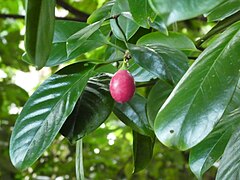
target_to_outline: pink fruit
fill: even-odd
[[[135,84],[134,79],[130,73],[126,70],[120,70],[115,73],[110,82],[110,92],[112,97],[116,102],[123,103],[128,101],[133,97],[135,90]]]

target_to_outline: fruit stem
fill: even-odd
[[[120,69],[121,70],[127,70],[128,68],[128,63],[124,57],[122,65]]]
[[[76,157],[75,161],[76,175],[76,179],[79,180],[83,180],[85,179],[84,176],[83,158],[83,151],[82,153],[83,149],[82,146],[83,142],[82,144],[82,139],[81,139],[77,141],[76,144]]]

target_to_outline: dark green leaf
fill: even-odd
[[[72,142],[73,142],[81,138],[90,133],[100,126],[107,118],[112,111],[113,105],[114,105],[114,101],[111,96],[109,92],[109,86],[110,78],[107,74],[103,74],[90,78],[74,109],[73,111],[67,119],[61,129],[60,133],[66,137]]]
[[[98,21],[85,27],[79,31],[72,35],[67,39],[67,45],[66,43],[68,57],[69,56],[72,56],[72,54],[77,53],[79,54],[78,50],[83,48],[87,43],[87,41],[90,37],[94,37],[95,42],[99,42],[103,43],[108,41],[107,40],[106,38],[99,30],[104,21],[104,19],[100,21]]]
[[[110,16],[111,11],[112,7],[114,4],[116,0],[111,0],[107,2],[106,2],[103,6],[93,12],[89,17],[87,21],[90,25],[91,24],[95,22],[99,21],[105,18],[109,18]]]
[[[223,153],[226,146],[231,136],[235,130],[240,124],[240,109],[235,110],[237,111],[232,112],[228,115],[224,116],[221,120],[221,121],[207,137],[200,143],[196,146],[191,149],[190,157],[189,161],[190,167],[193,173],[200,179],[203,174],[220,158]]]
[[[6,98],[10,103],[14,103],[18,106],[22,107],[25,103],[27,100],[29,96],[27,92],[25,90],[18,86],[14,84],[9,84],[1,83],[0,81],[0,94]]]
[[[177,21],[189,19],[200,15],[210,11],[211,10],[218,5],[224,1],[225,0],[217,0],[219,1],[213,0],[202,1],[196,0],[181,0],[177,1],[173,0],[168,1],[162,0],[148,0],[151,6],[157,14],[161,15],[163,17],[165,21],[168,25],[172,23]]]
[[[149,28],[149,20],[154,20],[154,19],[156,15],[153,11],[148,2],[148,0],[142,0],[140,3],[139,0],[128,0],[130,11],[136,23],[145,28]]]
[[[113,60],[113,61],[117,59],[123,59],[124,55],[124,53],[115,47],[114,47],[110,45],[111,46],[108,46],[105,52],[105,60],[108,61],[108,62]],[[114,45],[115,46],[119,47],[123,49],[126,49],[126,47],[124,43],[125,42],[123,42],[119,40],[114,36],[112,36],[110,40],[110,43]]]
[[[125,35],[127,39],[129,39],[135,34],[139,27],[131,18],[127,18],[126,16],[120,15],[118,18],[119,24]],[[122,14],[123,12],[127,12],[129,15],[129,9],[128,0],[123,0],[119,1],[116,1],[116,2],[113,6],[111,13],[112,16]],[[118,39],[123,40],[124,40],[123,34],[122,33],[116,23],[116,21],[115,19],[111,19],[110,22],[111,28],[113,33]]]
[[[224,115],[228,115],[229,113],[230,112],[231,112],[240,107],[240,78],[237,85],[237,86],[231,100],[226,109],[224,113]]]
[[[28,100],[17,120],[10,141],[10,154],[11,160],[14,166],[22,170],[32,165],[50,145],[56,136],[64,122],[72,111],[78,99],[85,87],[93,69],[93,65],[81,63],[77,63],[66,67],[49,77],[35,92]]]
[[[159,80],[152,88],[150,92],[149,92],[147,104],[147,113],[149,121],[150,124],[153,129],[154,126],[154,122],[157,114],[159,110],[170,94],[173,88],[171,85],[161,80]]]
[[[137,94],[135,94],[133,98],[129,101],[125,103],[122,104],[116,103],[113,110],[114,114],[123,122],[134,130],[141,134],[153,137],[153,132],[149,124],[147,117],[145,107],[146,109],[146,102],[147,102],[145,98]]]
[[[53,43],[50,56],[48,59],[46,66],[55,66],[63,63],[69,60],[73,59],[82,54],[90,51],[98,47],[99,47],[104,43],[95,40],[100,36],[102,36],[100,32],[98,31],[96,32],[86,40],[82,41],[82,43],[77,43],[78,48],[72,53],[73,54],[68,55],[67,50],[67,41],[71,36],[79,31],[79,29],[84,29],[87,25],[86,23],[70,21],[57,20],[55,25],[55,29]]]
[[[225,19],[225,18],[230,16],[240,10],[240,1],[238,0],[229,0],[227,1],[226,1],[215,8],[207,15],[208,19],[208,21],[216,21]]]
[[[133,62],[131,62],[128,68],[128,70],[134,78],[135,82],[146,82],[152,79],[156,79],[158,77],[154,75],[137,64]]]
[[[169,79],[169,77],[167,73],[167,66],[164,61],[162,57],[155,51],[152,49],[148,47],[143,46],[139,46],[131,45],[129,50],[134,61],[142,67],[153,74],[154,75],[160,78],[165,80]]]
[[[240,130],[239,125],[238,127],[233,134],[229,141],[225,150],[219,166],[216,178],[216,180],[225,180],[236,179],[236,180],[240,178],[240,136]]]
[[[150,162],[152,158],[154,145],[155,140],[148,136],[145,136],[138,133],[134,131],[133,132],[133,150],[134,166],[134,170],[133,172],[135,173],[145,168]]]
[[[238,12],[217,23],[206,35],[199,40],[198,41],[199,45],[200,44],[205,41],[219,33],[223,31],[231,25],[236,22],[240,20],[240,12]]]
[[[27,0],[26,3],[27,10],[26,11],[26,24],[25,43],[25,47],[27,54],[28,57],[35,66],[39,69],[40,69],[45,66],[45,65],[50,54],[50,53],[54,31],[55,11],[55,0],[41,0],[37,1],[33,0]]]
[[[212,130],[223,114],[229,103],[233,94],[239,78],[240,59],[238,51],[240,44],[240,23],[236,23],[227,30],[206,49],[193,64],[180,81],[162,107],[157,115],[154,126],[155,132],[160,141],[167,146],[172,147],[176,147],[181,150],[185,150],[190,148],[202,141]]]
[[[168,31],[166,25],[163,21],[161,17],[159,16],[158,16],[153,20],[149,20],[149,23],[150,27],[151,27],[159,31],[159,32],[163,32],[161,33],[168,35]]]
[[[131,55],[136,63],[153,74],[161,79],[165,80],[169,80],[175,83],[177,83],[186,71],[188,68],[188,60],[186,56],[180,51],[179,50],[168,47],[167,47],[156,45],[140,46],[130,45],[130,51]]]

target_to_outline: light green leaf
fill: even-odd
[[[160,141],[167,146],[171,147],[175,147],[181,150],[185,150],[190,148],[202,141],[212,130],[223,114],[233,94],[239,78],[240,59],[238,51],[238,47],[240,46],[240,23],[236,23],[228,29],[205,50],[193,64],[174,89],[158,113],[154,126],[155,133]]]
[[[93,64],[76,63],[66,67],[51,76],[37,89],[27,102],[17,120],[11,136],[10,145],[10,157],[13,164],[17,168],[23,170],[32,165],[50,145],[58,133],[61,127],[73,109],[78,99],[85,87],[93,69]]]

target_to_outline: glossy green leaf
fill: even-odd
[[[156,15],[150,6],[148,2],[148,0],[141,0],[141,2],[138,1],[140,0],[128,0],[130,11],[136,23],[145,28],[149,28],[149,20],[154,20],[154,19]]]
[[[237,109],[229,114],[222,118],[220,123],[214,129],[205,139],[196,146],[191,149],[189,162],[192,172],[200,179],[205,172],[220,158],[224,151],[231,136],[235,130],[240,124],[240,109]]]
[[[97,128],[106,120],[112,111],[114,103],[114,101],[111,96],[109,92],[109,88],[110,78],[107,74],[102,74],[97,76],[90,78],[74,109],[73,111],[67,119],[61,129],[60,133],[66,137],[72,142],[76,141],[95,130]]]
[[[134,164],[134,168],[133,172],[135,173],[139,171],[144,169],[151,161],[153,155],[154,141],[155,143],[154,139],[148,136],[145,136],[136,132],[137,131],[133,131],[133,152]]]
[[[230,0],[226,1],[215,8],[207,15],[208,21],[217,21],[225,19],[225,18],[230,16],[240,10],[240,1],[238,0]]]
[[[159,80],[152,88],[150,92],[149,92],[147,104],[147,113],[149,121],[150,124],[153,129],[154,126],[154,122],[157,114],[159,110],[170,94],[173,88],[170,84],[161,80]]]
[[[116,103],[113,110],[114,114],[123,122],[127,125],[129,126],[135,131],[139,133],[144,135],[151,136],[151,137],[154,135],[152,130],[149,124],[147,117],[145,107],[146,109],[146,102],[147,102],[145,98],[137,94],[135,94],[133,98],[129,101],[125,103],[121,104],[120,103]]]
[[[186,36],[180,33],[174,32],[169,32],[168,35],[166,35],[160,32],[155,32],[144,35],[140,38],[137,43],[139,45],[159,45],[166,46],[171,48],[175,48],[181,50],[190,49],[195,50],[196,48],[193,42]]]
[[[70,56],[75,53],[77,52],[79,55],[78,50],[82,48],[87,44],[87,40],[92,36],[95,36],[95,40],[102,43],[107,41],[106,37],[102,34],[99,30],[104,21],[104,19],[100,21],[98,21],[85,27],[74,34],[67,39],[66,48],[67,46],[67,52],[68,56]],[[98,33],[95,33],[96,32]]]
[[[130,61],[129,65],[128,70],[134,78],[134,81],[137,82],[146,82],[152,80],[150,79],[155,79],[158,77],[156,76],[150,72],[146,70],[134,62],[132,61]]]
[[[127,39],[129,39],[135,34],[139,27],[131,18],[127,18],[126,16],[120,15],[118,18],[118,20],[119,24],[125,35]],[[125,12],[127,12],[129,15],[130,10],[129,9],[128,0],[119,0],[118,2],[117,0],[113,6],[111,13],[112,16],[121,14]],[[110,21],[111,28],[113,33],[118,39],[123,40],[124,40],[123,34],[119,28],[116,23],[116,20],[112,19]]]
[[[103,19],[111,17],[110,16],[111,10],[116,1],[117,0],[111,0],[107,2],[103,5],[103,6],[93,12],[89,17],[87,21],[87,23],[91,24],[95,22],[99,21]]]
[[[206,49],[193,64],[174,89],[158,113],[154,126],[155,133],[160,141],[167,146],[171,147],[175,147],[181,150],[185,150],[190,148],[202,141],[212,130],[223,114],[233,94],[239,78],[240,59],[239,57],[238,48],[240,45],[240,23],[236,23],[227,30]]]
[[[240,106],[240,78],[237,85],[237,86],[233,95],[230,102],[227,107],[225,111],[223,116],[226,115],[230,114],[228,113],[231,112],[239,108]]]
[[[73,109],[78,99],[85,87],[93,69],[93,65],[81,63],[77,63],[66,67],[49,77],[34,93],[27,102],[17,120],[11,136],[10,145],[10,155],[12,163],[17,168],[22,170],[27,168],[33,164],[49,146],[55,138],[61,127]]]
[[[240,136],[240,130],[239,125],[238,127],[233,134],[229,141],[225,150],[219,166],[216,178],[216,180],[225,180],[236,179],[236,180],[240,178]]]
[[[188,68],[188,60],[186,56],[180,51],[179,50],[168,47],[157,45],[140,46],[130,45],[130,49],[129,49],[134,61],[142,67],[161,79],[165,80],[169,80],[174,83],[176,84],[180,79],[186,71]]]
[[[28,57],[32,63],[33,64],[39,69],[40,69],[45,66],[45,65],[50,54],[52,43],[54,31],[55,11],[55,0],[37,0],[39,1],[31,0],[27,0],[26,3],[26,24],[25,43],[25,47],[27,54]]]
[[[225,0],[217,0],[219,1],[213,0],[200,1],[198,0],[177,0],[179,1],[173,0],[166,1],[164,0],[148,0],[151,6],[155,12],[163,17],[165,21],[168,25],[174,22],[182,20],[190,19],[192,18],[208,12],[224,1]]]

